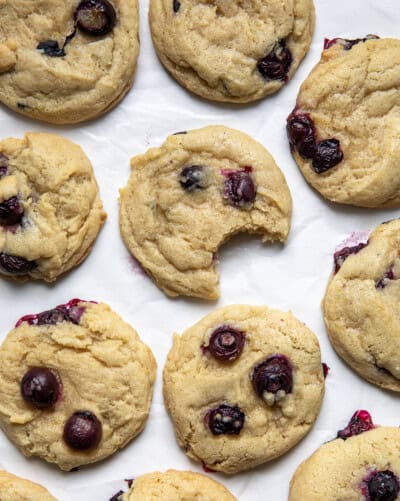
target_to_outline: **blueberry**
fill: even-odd
[[[286,81],[287,77],[292,61],[292,55],[289,49],[287,48],[285,40],[282,39],[277,41],[269,54],[257,62],[257,69],[265,80],[277,80]]]
[[[220,404],[219,406],[213,409],[209,410],[205,417],[205,421],[212,434],[217,435],[227,434],[230,435],[238,435],[243,427],[245,418],[245,415],[238,406],[232,406],[224,404]]]
[[[27,372],[23,377],[20,385],[22,397],[29,403],[38,408],[48,408],[54,406],[61,393],[61,386],[59,377],[55,373],[54,371],[44,367],[34,367]]]
[[[224,325],[214,330],[210,337],[208,348],[209,352],[217,359],[223,361],[232,361],[237,359],[240,355],[244,346],[245,337],[244,333],[230,326]]]
[[[0,253],[0,266],[5,272],[16,275],[23,275],[28,273],[36,267],[36,263],[33,261],[29,261],[24,258],[18,256],[12,255],[5,253]]]
[[[190,192],[199,190],[207,188],[209,184],[207,177],[206,168],[200,165],[191,165],[183,168],[180,173],[179,177],[179,181],[181,185],[185,190]]]
[[[383,274],[382,278],[377,281],[376,280],[375,286],[377,289],[381,289],[385,288],[389,281],[394,280],[395,278],[393,266],[392,266]]]
[[[330,368],[326,363],[322,363],[322,365],[324,378],[325,380],[328,375],[330,370]]]
[[[324,44],[324,50],[328,49],[334,45],[338,44],[342,45],[343,49],[347,51],[352,49],[353,46],[357,44],[365,42],[372,39],[379,39],[380,37],[376,35],[369,34],[365,38],[351,39],[336,38],[329,40],[330,39],[325,39]]]
[[[344,429],[337,432],[337,437],[345,440],[353,436],[361,434],[361,433],[375,428],[371,416],[366,410],[360,410],[355,412],[351,418],[349,423]]]
[[[385,470],[383,471],[375,472],[367,481],[367,488],[369,497],[369,501],[395,501],[399,495],[400,489],[400,484],[398,479],[391,470]]]
[[[6,200],[0,204],[0,225],[5,226],[9,226],[14,225],[20,223],[22,219],[24,214],[24,210],[22,206],[19,201],[18,197],[14,196]]]
[[[36,48],[37,50],[41,50],[46,55],[50,57],[61,57],[65,56],[64,48],[62,46],[60,49],[58,41],[52,40],[48,40],[39,43]]]
[[[252,384],[255,391],[260,397],[264,399],[267,404],[271,405],[285,397],[285,395],[292,392],[293,382],[293,372],[292,365],[287,357],[281,354],[277,354],[268,357],[254,368],[251,375]]]
[[[69,318],[68,311],[64,308],[54,308],[56,309],[48,310],[38,314],[35,324],[38,325],[54,325],[61,322],[70,320]]]
[[[251,167],[247,167],[243,170],[228,171],[224,173],[226,179],[224,183],[224,198],[228,200],[231,205],[237,207],[243,207],[248,206],[254,202],[256,195],[256,187],[251,174]]]
[[[332,138],[318,142],[315,154],[313,158],[312,165],[315,172],[319,174],[335,166],[343,160],[343,153],[340,147],[340,142],[336,139]]]
[[[179,0],[173,0],[173,10],[176,14],[179,11],[181,4]]]
[[[75,11],[75,18],[78,28],[89,35],[98,36],[104,35],[108,33],[114,28],[116,21],[116,12],[112,4],[107,0],[82,0],[79,4]]]
[[[308,114],[300,114],[292,113],[287,120],[287,131],[291,148],[295,148],[303,158],[310,159],[314,157],[317,149],[315,128],[312,120]]]
[[[1,153],[0,154],[0,178],[6,175],[7,175],[8,171],[9,161],[8,157]]]
[[[334,269],[335,273],[337,273],[344,262],[350,255],[355,254],[356,254],[365,247],[367,246],[368,242],[360,242],[360,243],[354,246],[350,247],[345,247],[334,253]]]
[[[66,444],[73,449],[84,450],[95,448],[100,442],[102,434],[102,427],[101,423],[93,413],[89,411],[77,411],[69,417],[64,426],[64,430],[63,437]]]

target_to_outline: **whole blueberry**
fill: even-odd
[[[16,275],[21,275],[26,274],[33,270],[36,266],[36,263],[33,261],[29,261],[24,258],[18,256],[12,255],[5,253],[0,253],[0,266],[5,272]]]
[[[312,166],[315,172],[319,174],[326,171],[340,163],[343,159],[343,153],[340,146],[340,142],[336,139],[332,138],[318,142],[315,154],[312,161]]]
[[[81,410],[83,411],[78,411],[71,415],[64,425],[64,430],[63,437],[66,444],[73,449],[82,450],[86,450],[94,448],[99,444],[102,436],[102,427],[101,423],[93,413],[89,411]]]
[[[78,28],[89,35],[98,36],[104,35],[112,31],[116,22],[116,12],[112,4],[107,0],[84,0],[80,2],[75,11],[75,18]]]
[[[269,80],[277,80],[286,81],[287,77],[292,61],[292,55],[289,49],[287,48],[285,40],[282,39],[277,41],[270,53],[257,62],[257,69],[264,79]]]
[[[179,182],[183,189],[190,192],[199,190],[207,188],[209,184],[207,176],[206,168],[201,165],[189,165],[182,169],[179,175]]]
[[[14,225],[20,223],[23,217],[24,213],[24,209],[19,201],[18,197],[14,196],[6,200],[0,204],[0,225],[5,226],[9,226]]]
[[[274,404],[278,400],[287,394],[292,392],[293,382],[293,371],[292,366],[288,358],[284,355],[280,354],[276,354],[268,357],[254,368],[251,375],[254,391],[270,405]]]
[[[219,406],[208,411],[205,417],[205,421],[212,434],[217,435],[227,434],[230,435],[238,435],[243,427],[245,419],[245,415],[238,406],[232,406],[225,404],[220,404]]]
[[[23,376],[20,387],[23,399],[37,408],[48,408],[54,406],[60,395],[61,391],[60,378],[56,375],[54,371],[44,367],[33,367]]]
[[[237,359],[242,352],[244,346],[245,338],[244,333],[234,328],[227,325],[219,327],[213,331],[210,337],[208,349],[212,356],[221,361],[232,361]]]
[[[375,472],[367,482],[367,488],[370,501],[395,501],[399,494],[400,490],[400,486],[399,481],[392,471],[388,470],[383,471]]]
[[[315,130],[313,121],[308,114],[292,113],[287,120],[287,131],[291,148],[295,148],[303,158],[310,159],[314,157],[317,147]]]
[[[243,170],[230,171],[224,174],[226,178],[224,184],[224,197],[233,207],[245,207],[250,205],[254,202],[256,195],[256,187],[250,170],[247,168]]]

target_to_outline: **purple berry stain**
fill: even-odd
[[[337,44],[341,45],[345,51],[351,50],[353,46],[373,39],[379,39],[380,37],[376,35],[370,34],[363,38],[353,39],[336,38],[332,39],[325,38],[324,43],[324,50],[326,50]]]
[[[395,279],[394,271],[394,267],[393,265],[383,274],[382,278],[377,281],[376,281],[375,285],[376,289],[383,289],[387,286],[389,282]]]
[[[88,35],[97,36],[102,36],[107,34],[112,31],[116,23],[116,12],[112,4],[107,0],[84,0],[79,3],[74,14],[76,23],[79,29]]]
[[[92,449],[98,446],[102,436],[102,426],[96,415],[89,411],[83,410],[81,411],[77,411],[69,417],[64,426],[63,438],[66,444],[70,447],[77,450],[85,450]]]
[[[318,142],[315,154],[312,160],[312,166],[315,172],[319,174],[328,170],[340,163],[343,159],[343,153],[340,146],[340,142],[336,139],[332,138],[334,139],[329,139]]]
[[[293,368],[291,362],[285,355],[280,354],[276,354],[268,357],[263,361],[254,367],[251,375],[251,379],[254,390],[267,404],[271,406],[283,399],[288,394],[292,392],[293,382]]]
[[[334,269],[335,275],[339,270],[344,262],[350,255],[355,254],[356,254],[369,244],[367,243],[369,242],[363,243],[365,242],[360,242],[360,243],[354,246],[350,247],[345,247],[340,250],[335,252],[334,255]]]
[[[220,404],[219,406],[208,411],[204,419],[205,423],[213,435],[220,435],[224,434],[233,435],[238,435],[243,427],[245,419],[245,415],[237,405],[233,406],[225,404]]]
[[[22,396],[25,401],[34,406],[41,409],[53,407],[61,395],[62,389],[62,385],[60,377],[55,371],[45,367],[33,367],[23,376],[20,387]]]
[[[181,186],[185,191],[192,192],[204,189],[208,187],[209,183],[207,172],[207,168],[201,165],[190,165],[184,167],[181,171],[179,175],[179,181]]]
[[[370,470],[368,474],[359,485],[360,490],[366,501],[394,501],[397,499],[400,492],[400,482],[398,477],[390,470],[384,470],[380,471],[376,470]]]
[[[365,410],[357,410],[353,415],[350,420],[348,424],[344,429],[337,432],[337,437],[345,440],[353,436],[358,435],[364,432],[375,428],[375,425],[373,423],[372,418],[369,412]]]
[[[287,47],[285,40],[281,39],[276,42],[272,50],[264,57],[258,60],[256,67],[262,77],[266,80],[282,81],[286,82],[288,73],[292,62],[292,56],[291,52]]]
[[[330,371],[330,367],[325,363],[322,363],[322,366],[324,378],[325,380],[328,375]]]
[[[253,170],[251,166],[246,166],[242,169],[236,170],[221,170],[221,174],[226,177],[224,184],[224,199],[226,199],[230,205],[240,208],[249,208],[254,202],[256,195],[256,186],[252,174]]]
[[[228,325],[223,325],[214,330],[211,334],[208,346],[203,345],[202,348],[203,352],[207,351],[215,358],[220,361],[231,362],[237,359],[242,353],[245,341],[245,337],[244,333]]]
[[[14,196],[0,203],[0,225],[5,226],[11,226],[20,223],[22,219],[24,214],[24,210],[18,198],[19,197]]]

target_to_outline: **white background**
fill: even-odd
[[[20,316],[44,310],[75,297],[106,302],[138,331],[143,340],[150,345],[158,361],[158,374],[150,417],[144,432],[127,447],[107,460],[71,473],[64,473],[38,459],[25,459],[0,431],[0,467],[45,485],[59,500],[106,500],[120,488],[126,488],[123,480],[151,471],[172,468],[202,471],[201,466],[189,460],[175,442],[172,426],[164,409],[161,390],[161,373],[174,331],[180,332],[217,307],[237,303],[264,304],[284,310],[291,310],[315,332],[320,341],[323,360],[332,368],[326,382],[326,394],[320,415],[312,431],[297,447],[279,459],[249,472],[230,477],[218,474],[211,475],[221,481],[242,501],[269,499],[279,501],[287,500],[289,481],[298,464],[343,427],[356,409],[364,408],[370,411],[376,424],[399,426],[400,420],[396,395],[379,389],[362,380],[335,355],[327,339],[322,319],[320,304],[332,265],[332,251],[352,230],[372,228],[382,221],[398,216],[399,211],[355,209],[329,204],[306,184],[290,155],[285,130],[285,119],[294,106],[299,86],[319,59],[324,37],[362,37],[369,33],[397,37],[400,24],[400,0],[315,0],[317,15],[316,29],[311,50],[292,81],[277,95],[254,104],[241,106],[217,105],[192,96],[170,78],[157,59],[151,41],[147,19],[147,1],[141,3],[140,54],[134,86],[122,103],[104,117],[81,126],[57,127],[27,120],[1,107],[0,112],[0,137],[22,137],[26,131],[47,131],[62,134],[81,145],[93,163],[108,219],[90,255],[83,264],[53,285],[37,283],[17,285],[4,280],[0,282],[0,341],[4,338]],[[185,299],[167,299],[146,276],[135,270],[120,237],[118,227],[118,190],[126,184],[130,172],[129,158],[153,146],[160,145],[170,133],[200,127],[211,124],[224,124],[244,131],[267,147],[284,173],[292,194],[294,206],[291,234],[286,246],[261,244],[257,237],[238,236],[220,251],[221,299],[216,303]]]

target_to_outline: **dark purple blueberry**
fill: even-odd
[[[125,492],[121,490],[119,491],[108,500],[111,501],[120,501],[121,499],[121,497],[124,493]]]
[[[9,161],[8,157],[1,153],[0,154],[0,178],[6,175],[7,175],[8,171]]]
[[[173,0],[173,10],[176,14],[179,11],[181,4],[179,0]]]
[[[55,374],[55,372],[45,367],[34,367],[27,372],[23,377],[20,385],[22,397],[29,403],[38,408],[48,408],[54,406],[61,393],[61,386],[59,376]]]
[[[358,435],[364,432],[375,428],[375,425],[373,423],[372,418],[368,411],[364,410],[357,410],[353,415],[350,420],[348,425],[344,429],[337,432],[337,437],[345,440],[353,436]]]
[[[78,411],[72,414],[65,424],[63,436],[65,443],[71,448],[79,450],[85,450],[95,448],[100,442],[102,435],[102,427],[101,423],[93,413],[89,411]]]
[[[209,410],[205,417],[205,421],[212,434],[217,435],[227,434],[230,435],[238,435],[243,427],[245,419],[245,415],[238,406],[232,406],[224,404],[220,404],[219,406],[213,409]]]
[[[223,325],[212,332],[209,342],[208,349],[211,354],[212,355],[219,360],[224,361],[232,361],[237,359],[241,354],[244,347],[245,337],[244,333],[232,327],[225,325]]]
[[[369,501],[395,501],[399,495],[400,489],[400,484],[398,479],[391,470],[385,470],[373,473],[371,477],[367,481],[367,488],[369,499]]]
[[[325,380],[328,375],[330,370],[330,368],[326,363],[322,363],[323,372],[324,376],[324,378]]]
[[[236,207],[243,207],[251,205],[254,201],[256,196],[256,187],[251,173],[252,169],[251,167],[246,167],[242,170],[228,171],[222,173],[226,178],[224,185],[224,198],[229,201],[230,204]]]
[[[37,318],[35,324],[38,325],[54,325],[61,322],[70,320],[67,310],[62,308],[56,308],[54,309],[45,311],[37,315]]]
[[[376,281],[375,286],[377,289],[381,289],[385,288],[389,281],[394,280],[395,278],[393,267],[392,265],[384,274],[380,280]]]
[[[190,192],[199,190],[207,188],[209,184],[206,171],[206,168],[200,165],[191,165],[183,168],[180,173],[179,177],[179,181],[181,185],[185,190]]]
[[[335,273],[337,273],[343,264],[346,259],[352,254],[356,254],[365,247],[367,246],[368,242],[360,242],[360,243],[352,247],[345,247],[342,249],[334,253],[334,261]]]
[[[36,266],[36,263],[33,261],[29,261],[24,258],[17,256],[12,255],[5,253],[0,253],[0,266],[5,272],[16,275],[21,275],[26,274],[33,270]]]
[[[99,36],[107,34],[114,28],[116,21],[116,12],[112,4],[107,0],[82,0],[79,4],[75,11],[75,20],[80,30],[90,35]]]
[[[314,157],[317,149],[315,128],[313,122],[308,114],[300,114],[292,113],[287,120],[287,131],[291,148],[295,148],[303,158],[310,159]]]
[[[343,153],[340,146],[340,142],[336,139],[332,138],[318,142],[315,154],[313,158],[312,165],[314,170],[317,174],[324,172],[340,163],[343,159]]]
[[[325,39],[324,42],[324,50],[328,49],[334,45],[338,44],[342,45],[343,49],[346,50],[351,50],[354,45],[365,42],[372,39],[379,39],[380,37],[376,35],[370,34],[365,37],[366,38],[350,39],[337,38],[331,39]]]
[[[293,382],[293,370],[292,365],[288,358],[285,355],[277,354],[268,357],[254,368],[251,375],[251,378],[255,392],[269,405],[273,405],[277,401],[285,397],[285,395],[292,392]]]
[[[46,55],[50,57],[61,57],[65,56],[64,48],[62,46],[60,49],[58,41],[54,40],[48,40],[39,43],[36,48],[37,50],[41,50]]]
[[[265,80],[277,80],[286,81],[287,77],[292,61],[292,55],[289,49],[287,48],[285,40],[282,39],[277,41],[269,54],[257,62],[257,69]]]
[[[68,303],[59,305],[56,308],[35,314],[29,314],[22,317],[16,323],[15,327],[17,327],[25,321],[31,325],[54,325],[60,322],[67,321],[77,324],[79,324],[80,319],[85,310],[85,306],[78,306],[79,303],[84,302],[97,303],[93,301],[86,301],[76,298],[69,301]]]
[[[22,206],[19,201],[18,197],[14,196],[6,200],[0,204],[0,225],[5,226],[9,226],[14,225],[20,223],[22,219],[24,214],[24,210]]]

